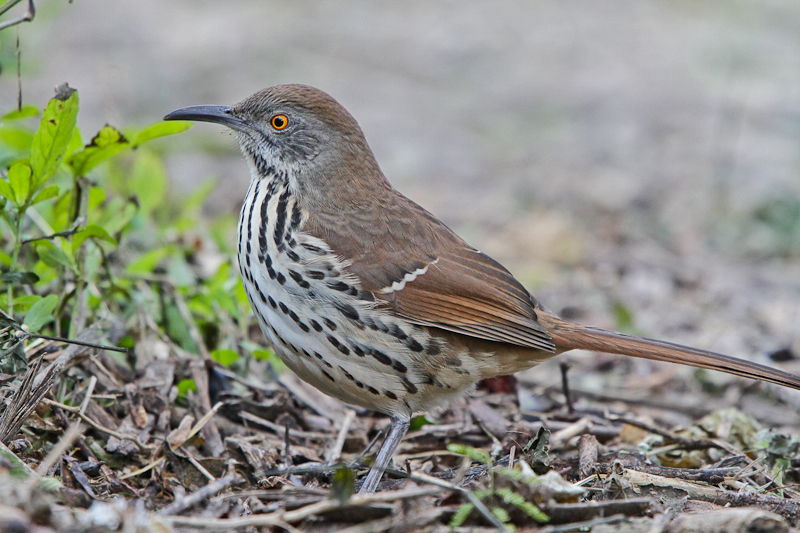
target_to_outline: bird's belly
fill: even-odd
[[[359,280],[349,272],[348,265],[321,240],[301,232],[303,216],[284,184],[253,182],[242,210],[238,239],[238,258],[245,290],[264,333],[281,359],[302,379],[326,393],[349,403],[368,407],[392,415],[410,416],[412,412],[443,403],[467,390],[478,380],[481,373],[476,359],[459,357],[465,352],[427,329],[404,321],[376,303],[372,294],[362,292]]]

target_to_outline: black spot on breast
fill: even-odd
[[[353,351],[356,355],[360,357],[364,357],[365,353],[363,349],[357,344],[351,344]]]
[[[344,355],[349,355],[350,351],[348,347],[341,343],[334,337],[330,335],[326,335],[327,341]]]
[[[364,290],[360,290],[358,296],[359,300],[367,301],[370,302],[374,302],[375,298],[372,292]]]
[[[257,290],[260,298],[263,303],[267,303],[267,300],[264,294],[260,288],[258,287],[257,286]]]
[[[379,350],[371,349],[370,351],[370,355],[382,364],[389,366],[392,364],[392,359],[388,356]]]
[[[267,193],[263,199],[260,207],[261,215],[261,225],[259,235],[259,244],[261,252],[265,254],[267,247],[266,235],[266,231],[268,224],[268,216],[267,212],[268,208],[268,203],[271,197],[271,194],[268,188]]]
[[[272,265],[272,261],[271,256],[267,255],[265,255],[263,259],[263,261],[267,267],[271,267]]]
[[[439,355],[441,352],[441,348],[438,342],[431,340],[428,344],[426,348],[426,354],[431,355]],[[460,359],[459,362],[460,365]]]
[[[270,305],[273,309],[277,309],[277,305],[273,298],[270,296],[268,296],[268,301]]]
[[[359,319],[359,315],[353,306],[339,302],[334,302],[335,307],[346,317],[350,319],[355,321]]]
[[[321,280],[325,278],[325,273],[321,271],[313,270],[308,270],[307,272],[306,270],[306,275],[310,278],[316,280]]]
[[[367,389],[371,394],[378,395],[380,394],[378,390],[375,388],[371,386],[367,386]]]
[[[349,379],[353,381],[355,381],[355,378],[346,370],[343,367],[339,366],[339,370]]]
[[[408,348],[415,352],[422,352],[424,348],[421,343],[420,343],[416,340],[412,338],[409,338],[409,340],[407,344]]]
[[[288,314],[289,312],[288,308],[283,302],[279,302],[279,304],[278,304],[280,309],[284,314]]]
[[[299,262],[300,260],[300,256],[292,250],[291,249],[286,251],[286,255],[293,261],[295,262]]]
[[[293,270],[288,270],[290,277],[302,288],[308,289],[311,285],[305,280],[303,278],[301,274]]]
[[[311,252],[317,255],[323,255],[327,252],[323,249],[308,243],[301,243],[301,246],[310,252]]]
[[[333,368],[332,364],[325,360],[323,360],[323,364],[329,368]]]
[[[281,285],[285,284],[286,280],[285,276],[282,273],[278,272],[276,278],[276,279]]]
[[[312,319],[311,318],[310,323],[312,327],[315,331],[320,332],[322,331],[322,327],[316,320]]]
[[[390,334],[400,340],[404,340],[408,337],[407,336],[397,324],[394,324],[389,332]]]
[[[299,206],[295,203],[293,206],[291,218],[291,228],[296,230],[299,226],[301,221],[301,212]]]
[[[337,339],[331,335],[327,334],[326,333],[326,337],[329,343],[335,347],[341,346],[338,340],[339,339]]]
[[[328,373],[328,372],[323,369],[321,369],[321,371],[327,378],[333,382],[337,381]]]
[[[386,390],[388,391],[384,391],[384,394],[389,398],[393,400],[397,400],[398,398],[394,392]]]
[[[314,356],[318,358],[319,360],[323,360],[323,358],[318,352],[314,352]]]
[[[407,378],[403,377],[401,381],[402,384],[407,391],[411,394],[415,394],[418,392],[418,388],[409,380]]]
[[[329,281],[331,282],[327,282],[327,286],[332,289],[334,290],[341,291],[346,291],[351,287],[348,284],[341,281]]]
[[[355,384],[360,388],[365,388],[365,386],[361,381],[357,380],[355,380]]]
[[[276,279],[276,273],[274,269],[272,267],[268,266],[267,267],[267,271],[270,278],[274,280]]]
[[[289,190],[287,186],[279,198],[276,210],[276,220],[275,222],[273,239],[276,245],[280,247],[282,244],[287,215],[286,210],[289,197]]]
[[[407,367],[401,362],[396,359],[392,359],[392,368],[398,371],[398,372],[405,373],[407,372]]]
[[[300,327],[302,331],[306,332],[310,331],[308,326],[303,322],[301,320],[297,313],[292,310],[289,310],[289,315],[292,320]]]
[[[308,357],[311,358],[311,354],[307,351],[308,350],[302,349],[302,353]]]
[[[323,317],[323,322],[331,331],[335,331],[337,328],[336,324],[332,321],[326,317]]]

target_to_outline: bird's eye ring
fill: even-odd
[[[287,116],[282,114],[274,115],[270,120],[270,124],[274,129],[279,131],[285,129],[288,125],[289,121]]]

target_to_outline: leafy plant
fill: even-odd
[[[214,242],[204,238],[206,225],[201,218],[201,208],[217,183],[208,179],[180,203],[169,199],[166,173],[160,152],[148,146],[157,138],[185,131],[190,123],[158,122],[137,130],[104,126],[86,143],[77,127],[79,93],[64,83],[41,112],[29,105],[0,117],[0,271],[3,322],[0,326],[0,371],[19,371],[21,337],[40,332],[73,338],[98,318],[109,315],[128,324],[122,343],[131,348],[142,335],[166,335],[179,349],[196,354],[208,353],[223,365],[238,366],[271,354],[244,340],[251,320],[249,306],[227,244],[234,226],[227,218],[211,223],[218,237]],[[209,248],[222,244],[222,249],[214,254],[215,267],[210,270],[197,259]],[[30,127],[38,117],[38,128]]]
[[[500,475],[516,481],[523,481],[524,477],[519,467],[511,469],[493,467],[491,457],[486,451],[462,444],[450,443],[447,447],[449,451],[469,458],[486,466],[489,474],[489,486],[484,489],[477,490],[473,493],[480,501],[484,502],[492,514],[509,529],[513,531],[515,529],[509,509],[517,509],[540,524],[550,521],[545,513],[533,503],[526,500],[525,496],[510,487],[498,487],[496,483],[496,476]],[[473,513],[475,507],[474,503],[466,502],[459,507],[451,519],[450,526],[454,528],[462,526]],[[534,477],[530,483],[537,483],[537,478],[531,473]]]

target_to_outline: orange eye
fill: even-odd
[[[274,116],[270,119],[270,123],[272,127],[276,130],[283,130],[287,126],[289,121],[286,115],[280,114]]]

